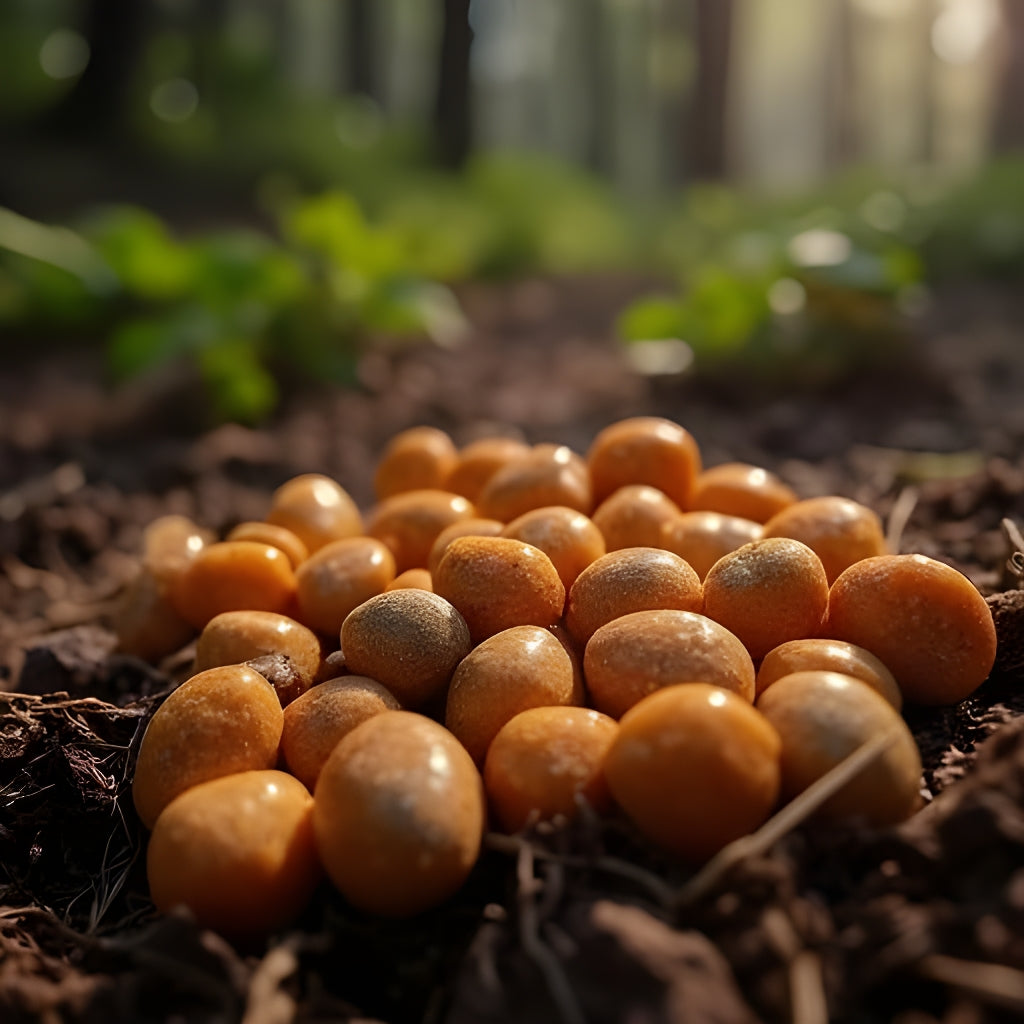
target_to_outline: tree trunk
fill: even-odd
[[[85,7],[83,33],[90,47],[89,61],[81,76],[66,97],[46,114],[40,127],[45,133],[62,138],[110,143],[123,140],[139,54],[142,52],[149,15],[148,5],[141,0],[92,0]]]
[[[589,167],[599,173],[610,174],[614,163],[613,150],[613,115],[611,71],[611,54],[608,48],[605,0],[583,0],[580,25],[583,38],[583,69],[587,110],[583,116],[587,118],[589,127],[586,146],[586,160]]]
[[[833,169],[841,169],[855,160],[858,154],[858,144],[855,107],[855,96],[857,85],[854,73],[853,49],[855,28],[849,0],[836,0],[827,44],[830,66],[827,71],[828,102],[826,106],[825,149],[826,164]]]
[[[372,97],[375,96],[375,61],[376,23],[374,12],[374,0],[347,0],[347,30],[348,72],[346,85],[349,92]]]
[[[1024,149],[1024,4],[1019,0],[1003,0],[1002,11],[1004,54],[994,120],[992,142],[994,148],[998,153]]]
[[[471,150],[471,105],[470,54],[473,35],[469,22],[469,0],[443,0],[443,21],[435,115],[435,139],[438,156],[443,165],[452,168],[462,167]]]
[[[689,119],[689,169],[692,176],[701,179],[718,179],[724,177],[727,166],[727,108],[733,0],[695,0],[695,39],[697,54],[697,66]]]

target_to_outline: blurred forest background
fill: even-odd
[[[124,378],[183,357],[197,363],[222,416],[253,420],[274,408],[284,365],[316,379],[350,380],[361,338],[422,336],[450,345],[464,326],[458,295],[460,282],[511,275],[628,272],[661,284],[622,311],[618,329],[651,369],[738,359],[763,367],[812,363],[828,370],[878,356],[898,341],[904,323],[943,281],[985,279],[1020,284],[1024,264],[1024,0],[7,0],[0,9],[0,326],[3,349],[81,341],[103,347],[112,375]]]

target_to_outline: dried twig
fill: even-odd
[[[971,994],[987,1002],[1024,1014],[1024,972],[1007,966],[983,962],[968,961],[942,955],[933,955],[923,958],[916,966],[917,972],[925,977]]]
[[[555,860],[567,867],[582,868],[617,876],[632,882],[644,889],[662,906],[670,906],[675,900],[675,891],[656,874],[638,865],[616,857],[602,855],[593,857],[565,854],[549,850],[534,843],[533,855],[536,860]],[[528,841],[520,836],[510,836],[497,833],[488,833],[485,837],[485,845],[490,849],[509,854],[518,854],[521,844]]]
[[[299,966],[299,937],[293,936],[268,952],[256,967],[251,977],[242,1024],[289,1024],[294,1018],[296,1010],[295,1000],[282,988],[282,983],[295,974]]]
[[[1010,553],[1006,563],[1007,572],[1017,581],[1018,586],[1024,586],[1024,536],[1015,522],[1007,517],[1001,521],[1001,527],[1009,547]]]
[[[780,908],[772,907],[765,911],[762,921],[765,934],[779,956],[787,965],[790,996],[792,1024],[828,1024],[829,1017],[820,957],[814,952],[803,947],[795,928],[787,915]]]
[[[904,532],[918,501],[918,490],[912,486],[906,486],[899,493],[890,511],[887,524],[885,537],[887,551],[893,554],[899,553],[902,542]]]
[[[894,741],[896,733],[890,730],[873,738],[858,748],[786,805],[755,832],[736,840],[725,847],[691,878],[679,892],[675,901],[677,908],[696,902],[712,890],[730,870],[747,858],[763,853],[817,810],[820,806],[882,754]]]

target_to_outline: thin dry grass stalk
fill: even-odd
[[[893,743],[896,733],[889,731],[873,738],[858,748],[786,805],[754,833],[739,838],[722,849],[682,887],[675,900],[677,908],[685,907],[699,900],[711,892],[734,867],[748,858],[762,854],[787,834],[802,823],[831,797],[881,755]]]
[[[931,955],[921,960],[916,966],[916,971],[923,976],[974,996],[983,1001],[1024,1015],[1024,971],[997,964],[964,960],[942,955]]]

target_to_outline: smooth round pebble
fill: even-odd
[[[860,679],[877,692],[898,711],[902,709],[902,695],[894,677],[882,661],[863,648],[847,642],[822,638],[811,638],[786,642],[768,653],[759,666],[756,681],[756,691],[759,695],[781,677],[802,671],[833,671]]]
[[[428,489],[444,489],[446,480],[457,462],[456,447],[447,433],[431,426],[416,426],[396,434],[387,444],[376,467],[374,477],[374,491],[379,501],[405,491]]]
[[[470,536],[452,540],[433,577],[435,592],[450,601],[464,617],[474,643],[517,625],[552,626],[560,620],[565,602],[565,589],[553,564],[546,554],[533,546],[511,538]]]
[[[588,515],[592,509],[593,503],[590,480],[584,460],[566,446],[543,444],[535,446],[524,458],[514,460],[494,474],[480,493],[477,505],[479,516],[500,520],[506,523],[533,509],[556,505],[564,505]]]
[[[689,509],[709,511],[763,523],[798,500],[797,494],[777,476],[766,469],[744,463],[730,462],[706,469],[696,478]]]
[[[183,905],[193,913],[199,926],[229,937],[247,939],[261,938],[293,921],[305,907],[322,875],[315,844],[312,823],[313,798],[298,780],[278,770],[246,771],[199,784],[176,798],[157,819],[147,849],[147,868],[151,897],[158,910],[166,912]]]
[[[447,698],[445,725],[466,748],[476,763],[482,765],[491,741],[505,723],[521,712],[532,707],[569,704],[575,697],[573,666],[569,656],[558,639],[546,629],[533,626],[517,626],[501,632],[483,641],[464,658],[453,675]]]
[[[906,819],[920,804],[921,765],[919,752],[910,730],[894,707],[866,683],[847,675],[826,671],[800,671],[777,680],[758,698],[757,706],[779,734],[782,745],[782,790],[786,800],[792,799],[874,737],[892,732],[893,743],[821,806],[816,816],[831,819],[861,817],[875,825],[889,825]]]
[[[547,554],[555,568],[567,592],[581,572],[597,559],[605,554],[605,544],[603,536],[591,519],[579,511],[563,506],[546,506],[525,513],[506,524],[501,535],[530,544]]]
[[[307,547],[297,535],[285,527],[262,521],[245,521],[237,525],[228,533],[226,540],[232,541],[237,540],[253,541],[279,548],[288,558],[294,570],[310,555]]]
[[[659,546],[676,554],[689,563],[702,581],[706,578],[708,571],[722,557],[753,541],[761,539],[763,532],[762,525],[751,520],[704,511],[685,512],[664,524]]]
[[[386,710],[400,710],[399,702],[383,685],[365,676],[347,675],[319,683],[285,708],[281,746],[281,752],[288,769],[312,792],[324,764],[338,742],[361,722]]]
[[[144,825],[151,830],[162,810],[178,795],[202,782],[243,771],[274,768],[283,726],[283,711],[276,693],[265,678],[242,664],[209,669],[190,678],[170,694],[151,719],[140,746],[132,789],[134,804]]]
[[[596,560],[579,575],[569,592],[565,622],[567,628],[581,648],[599,628],[616,618],[638,611],[662,609],[674,609],[700,613],[703,608],[703,592],[701,582],[689,564],[671,552],[654,548],[626,548],[609,553]]]
[[[592,520],[603,535],[607,552],[632,547],[662,547],[662,532],[666,523],[680,516],[679,506],[659,489],[645,485],[629,485],[619,488],[606,498],[593,513]]]
[[[485,788],[491,806],[502,828],[507,832],[519,831],[532,821],[548,820],[561,816],[571,820],[578,812],[581,798],[597,813],[604,813],[611,803],[604,774],[604,759],[618,732],[618,723],[597,711],[579,707],[556,706],[530,708],[516,715],[504,724],[489,746],[484,769]]]
[[[496,473],[507,465],[525,458],[530,452],[530,447],[522,441],[511,438],[494,437],[480,439],[469,443],[459,450],[456,462],[444,484],[444,489],[460,494],[476,504],[482,490]]]
[[[396,575],[396,563],[390,550],[382,541],[369,537],[353,537],[324,545],[301,565],[297,574],[298,615],[306,625],[324,635],[335,637],[347,615],[365,601],[383,592]]]
[[[476,517],[474,507],[466,498],[449,492],[432,489],[403,491],[383,500],[371,511],[367,524],[366,533],[384,543],[392,552],[399,573],[411,568],[427,568],[431,549],[440,532],[455,522]]]
[[[272,494],[270,509],[266,517],[267,522],[286,528],[299,538],[310,554],[332,541],[360,535],[362,531],[362,519],[357,506],[345,489],[329,477],[318,474],[305,474],[289,479]]]
[[[481,778],[466,750],[444,727],[421,715],[403,711],[386,711],[363,722],[340,741],[323,767],[314,794],[314,824],[318,850],[329,878],[352,905],[367,912],[393,917],[407,917],[439,905],[461,888],[476,862],[487,817]]]
[[[353,610],[343,623],[340,633],[341,648],[349,671],[375,679],[387,688],[404,707],[418,707],[443,694],[456,667],[471,650],[470,631],[461,614],[443,596],[420,589],[403,589],[384,593],[367,601]]]
[[[194,674],[213,667],[236,664],[271,654],[282,654],[288,658],[298,683],[295,690],[279,694],[283,707],[311,686],[320,668],[321,658],[320,642],[313,632],[290,617],[273,612],[257,611],[231,611],[215,616],[206,626],[198,639],[193,667]]]
[[[755,660],[759,659],[785,641],[820,636],[828,602],[828,584],[821,562],[811,549],[797,541],[783,538],[771,538],[750,543],[723,557],[710,569],[704,581],[704,613],[738,636]]]
[[[283,614],[291,611],[298,584],[288,556],[276,547],[252,541],[225,541],[207,545],[193,559],[178,584],[171,592],[177,611],[198,630],[202,630],[211,619],[222,612],[238,610],[264,610]]]
[[[432,575],[436,572],[441,559],[452,541],[460,537],[469,536],[500,536],[506,525],[498,520],[473,517],[452,524],[440,532],[434,542],[428,555],[427,568]]]
[[[749,654],[740,640],[721,625],[700,614],[671,609],[641,611],[617,618],[598,629],[587,644],[584,654],[584,673],[588,690],[594,707],[614,718],[619,718],[641,700],[657,690],[683,683],[709,683],[733,692],[749,703],[754,699],[755,669]]]
[[[976,587],[960,571],[925,555],[883,555],[856,562],[840,575],[830,589],[827,634],[868,649],[891,670],[907,702],[928,705],[956,704],[974,692],[989,675],[995,660],[997,638],[991,611]]]
[[[769,818],[777,799],[780,785],[780,739],[773,726],[753,706],[733,693],[703,683],[670,687],[648,696],[624,716],[605,761],[605,773],[613,798],[649,839],[694,863],[704,862],[731,842],[756,830]]]
[[[620,487],[636,484],[643,484],[659,489],[682,509],[688,509],[695,479],[701,470],[701,457],[697,443],[688,431],[672,421],[656,417],[634,417],[613,423],[599,432],[590,447],[587,458],[595,502],[600,503]]]
[[[873,510],[852,500],[836,496],[824,496],[798,502],[779,512],[765,523],[763,537],[788,537],[802,542],[813,550],[821,560],[830,585],[849,566],[865,558],[887,554],[887,547],[881,520]]]

